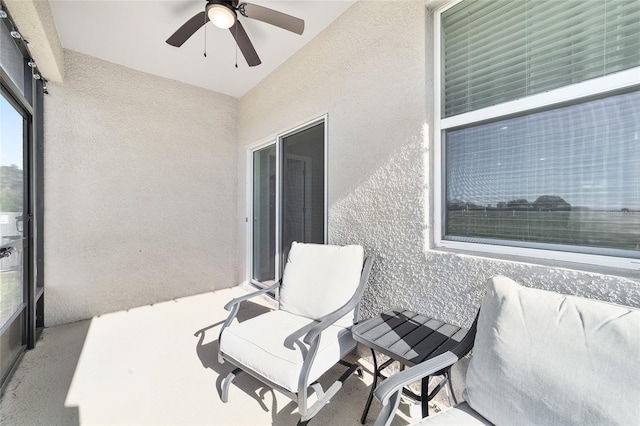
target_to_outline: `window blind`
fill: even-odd
[[[640,3],[636,0],[466,0],[444,12],[441,21],[442,59],[442,116],[447,117],[508,101],[640,66]]]

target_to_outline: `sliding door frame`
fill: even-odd
[[[281,175],[283,151],[282,147],[284,138],[305,130],[320,124],[324,124],[323,140],[324,148],[324,195],[324,221],[323,225],[324,231],[323,240],[326,245],[328,241],[328,114],[309,120],[297,126],[278,133],[273,136],[249,146],[246,151],[246,186],[247,190],[245,202],[246,210],[245,222],[246,226],[246,245],[245,282],[260,288],[264,288],[265,284],[253,279],[253,245],[254,237],[253,233],[254,227],[253,215],[254,177],[254,153],[262,149],[275,145],[276,149],[276,200],[275,215],[276,255],[274,260],[275,264],[275,280],[281,279],[284,262],[282,255],[283,251],[281,246],[282,240],[281,236],[282,228],[282,208],[281,204],[282,194],[282,179]]]
[[[21,310],[22,320],[22,349],[4,376],[0,378],[0,396],[18,365],[25,350],[34,348],[44,326],[44,247],[43,243],[44,193],[43,165],[44,161],[44,118],[43,109],[45,88],[43,79],[34,79],[34,74],[37,70],[28,65],[31,57],[25,42],[15,43],[22,55],[24,74],[24,89],[19,88],[0,65],[0,92],[18,111],[25,119],[25,127],[23,133],[23,179],[24,183],[23,212],[24,240],[23,259],[23,306]],[[5,26],[2,30],[13,31],[11,14],[8,18],[0,19],[0,24]],[[8,13],[4,3],[0,2],[3,10]]]

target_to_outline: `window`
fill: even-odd
[[[250,250],[249,275],[252,283],[259,285],[268,285],[279,279],[291,245],[292,241],[303,242],[326,243],[326,230],[325,127],[326,119],[322,118],[279,136],[275,140],[250,151],[251,195]]]
[[[607,0],[588,2],[564,2],[537,0],[503,0],[499,1],[463,0],[443,7],[436,13],[436,159],[436,244],[443,247],[532,256],[638,269],[640,256],[640,8],[634,0]]]

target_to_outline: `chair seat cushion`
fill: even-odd
[[[220,348],[224,356],[231,357],[240,367],[244,366],[274,383],[292,392],[298,392],[298,383],[303,363],[309,347],[303,341],[306,334],[317,322],[313,320],[281,310],[276,310],[239,323],[234,323],[225,329],[220,338]],[[321,335],[320,346],[309,375],[309,384],[314,381],[356,347],[349,328],[334,325],[326,329]]]
[[[489,426],[493,425],[476,412],[465,402],[463,402],[453,407],[434,415],[425,418],[420,422],[415,425],[417,426]]]

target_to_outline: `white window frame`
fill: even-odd
[[[434,15],[434,192],[434,243],[437,248],[501,255],[513,255],[536,259],[555,260],[626,269],[640,270],[640,259],[578,253],[520,247],[509,245],[487,244],[446,240],[443,238],[444,212],[443,194],[445,181],[443,177],[446,160],[443,155],[443,143],[445,131],[457,128],[510,117],[553,107],[568,103],[575,103],[579,100],[640,87],[640,67],[634,68],[605,76],[551,90],[546,92],[445,118],[442,118],[441,31],[441,17],[444,12],[464,0],[456,0],[445,4],[435,10]]]
[[[281,131],[271,137],[266,138],[249,146],[246,150],[246,197],[245,201],[246,211],[245,223],[246,227],[245,274],[245,282],[258,287],[265,287],[262,283],[252,278],[253,250],[253,208],[253,153],[272,145],[276,145],[276,217],[275,232],[277,236],[276,245],[275,273],[276,281],[282,277],[281,263],[282,251],[280,238],[281,214],[280,200],[281,196],[281,172],[282,142],[284,138],[322,123],[324,124],[324,234],[324,243],[328,243],[328,113],[324,115],[308,120],[292,128]]]

